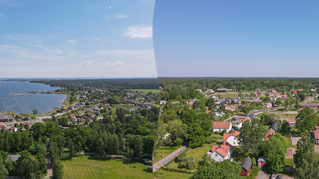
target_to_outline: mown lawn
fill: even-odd
[[[154,177],[158,179],[188,179],[194,174],[188,173],[176,172],[172,171],[168,171],[163,169],[160,169],[154,173]]]
[[[297,149],[297,146],[296,145],[292,145],[291,140],[291,139],[287,137],[282,137],[284,138],[287,145],[287,147],[288,147],[292,148]]]
[[[131,160],[119,159],[105,160],[101,160],[97,157],[89,156],[78,156],[80,157],[75,157],[71,160],[66,160],[62,161],[64,176],[63,178],[68,179],[102,179],[106,178],[119,179],[148,179],[153,178],[153,175],[151,167],[135,161]]]
[[[310,103],[319,103],[319,99],[318,98],[313,101]]]
[[[128,91],[135,91],[147,93],[151,92],[155,94],[156,92],[156,94],[160,94],[160,89],[125,89]]]
[[[256,179],[256,178],[258,175],[259,171],[261,171],[261,168],[260,168],[256,166],[253,168],[252,168],[249,174],[249,176],[242,177],[242,178],[249,179]]]

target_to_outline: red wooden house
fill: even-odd
[[[241,176],[248,176],[251,169],[252,161],[250,157],[246,157],[248,158],[245,158],[241,164],[242,168],[240,175]]]

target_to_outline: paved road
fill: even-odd
[[[257,110],[253,111],[252,113],[256,115],[263,113],[265,113],[275,110],[277,110],[283,107],[276,107],[274,108],[269,109]],[[233,118],[242,118],[246,116],[243,114],[240,114],[233,116],[223,121],[226,122],[232,119]]]
[[[161,160],[154,164],[153,165],[153,172],[155,172],[170,161],[176,157],[182,152],[188,148],[186,146],[182,146],[176,150]]]

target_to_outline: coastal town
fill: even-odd
[[[160,118],[162,122],[159,131],[159,140],[154,153],[153,170],[157,179],[164,175],[168,175],[172,177],[176,175],[182,175],[186,178],[201,178],[204,169],[206,173],[217,171],[219,163],[223,163],[222,172],[218,177],[227,178],[238,176],[261,179],[276,178],[294,178],[302,173],[301,168],[306,164],[301,161],[302,152],[301,148],[306,145],[313,146],[309,150],[315,152],[310,155],[317,155],[319,140],[319,122],[318,113],[319,101],[316,87],[308,88],[293,88],[287,89],[288,86],[281,86],[274,88],[258,88],[246,90],[242,90],[227,88],[207,89],[206,87],[196,88],[200,80],[189,80],[187,87],[192,82],[193,88],[185,87],[182,79],[179,84],[172,84],[169,78],[160,81],[161,95],[161,105]],[[276,80],[272,80],[273,83],[280,83]],[[215,80],[206,80],[213,83]],[[263,79],[258,83],[264,83]]]
[[[13,111],[0,113],[0,149],[4,156],[8,156],[11,160],[7,162],[13,164],[13,168],[6,168],[7,176],[14,176],[22,178],[23,175],[33,175],[38,171],[37,175],[42,178],[44,176],[51,178],[58,175],[67,178],[71,175],[73,175],[72,171],[73,164],[68,162],[70,159],[74,163],[88,161],[95,162],[100,165],[112,165],[120,166],[118,162],[133,163],[129,165],[122,165],[133,172],[139,172],[141,176],[148,175],[144,170],[148,169],[152,163],[152,156],[154,137],[157,126],[156,122],[159,114],[159,94],[157,89],[123,89],[119,86],[105,82],[104,84],[111,87],[94,87],[94,80],[91,85],[84,86],[82,83],[65,86],[55,91],[56,93],[67,94],[67,98],[64,102],[62,108],[56,108],[45,114],[39,114],[35,108],[32,113],[24,114],[15,114]],[[43,163],[36,169],[31,166],[24,166],[23,163],[35,159],[37,163]],[[23,167],[27,171],[31,171],[26,173],[20,172],[19,167]],[[99,164],[99,160],[105,161],[105,164]],[[130,86],[130,82],[125,82],[125,86]],[[135,169],[129,167],[134,164],[137,168]],[[145,82],[151,86],[153,82]],[[76,175],[84,175],[80,173]]]

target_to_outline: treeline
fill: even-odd
[[[204,90],[211,89],[215,90],[219,88],[235,89],[238,91],[253,91],[258,88],[262,90],[273,88],[278,91],[288,91],[292,89],[296,89],[300,88],[306,90],[310,88],[319,88],[319,78],[195,78],[197,79],[189,78],[159,78],[159,84],[162,88],[171,90],[175,87],[181,95],[183,94],[181,90],[195,89],[199,89]]]
[[[71,79],[61,80],[63,79],[57,80],[32,80],[29,82],[34,83],[41,83],[49,85],[53,87],[73,88],[75,90],[73,91],[83,90],[87,88],[85,87],[90,87],[102,89],[104,88],[117,89],[158,89],[159,87],[157,78],[135,78],[131,79]]]

